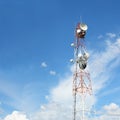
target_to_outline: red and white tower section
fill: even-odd
[[[72,42],[71,46],[74,47],[74,59],[71,59],[71,62],[75,63],[74,64],[73,82],[73,95],[74,101],[73,116],[73,120],[86,120],[87,117],[86,116],[87,107],[86,106],[86,97],[87,95],[91,95],[92,93],[92,87],[90,77],[90,75],[87,69],[88,60],[89,58],[89,54],[86,49],[85,44],[85,38],[87,31],[88,27],[87,25],[82,23],[78,23],[75,30],[75,39],[73,43]]]

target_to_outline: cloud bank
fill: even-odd
[[[107,38],[106,43],[106,45],[104,50],[100,51],[93,51],[88,64],[89,64],[87,69],[89,70],[91,74],[91,78],[93,87],[93,95],[87,98],[86,103],[88,103],[89,106],[95,105],[98,101],[97,95],[100,91],[102,89],[107,86],[106,85],[106,84],[109,80],[112,74],[112,72],[120,62],[120,38],[116,38],[113,43],[113,41],[110,40],[116,36],[117,35],[111,34],[107,34],[110,36],[109,41]],[[73,77],[72,74],[73,73],[69,74],[60,79],[60,81],[58,85],[52,89],[51,88],[50,95],[46,98],[49,100],[47,104],[45,104],[41,105],[40,109],[31,116],[30,120],[57,120],[68,120],[72,119],[73,113],[73,107],[72,86],[72,81]],[[100,114],[96,117],[92,117],[92,120],[96,119],[99,120],[104,120],[109,119],[108,113],[109,114],[110,114],[114,111],[116,115],[119,113],[120,113],[120,109],[119,105],[115,104],[113,100],[113,103],[111,103],[108,105],[103,106],[101,110],[99,111],[98,109],[97,113]],[[17,112],[14,113],[14,112],[10,115],[14,118],[13,116],[17,115],[21,115],[21,113]],[[24,114],[23,113],[21,120],[28,120]],[[17,120],[15,119],[7,119],[11,116],[9,115],[3,120]]]
[[[3,119],[5,120],[29,120],[24,113],[19,112],[17,111],[13,111],[12,114],[8,115]]]

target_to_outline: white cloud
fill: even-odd
[[[110,103],[112,104],[106,105],[102,108],[105,110],[106,110],[107,115],[119,117],[118,116],[120,117],[120,106],[114,103]]]
[[[111,105],[105,105],[103,108],[108,111],[113,111],[114,113],[114,111],[119,109],[119,106],[114,103],[109,104]]]
[[[50,75],[56,75],[56,72],[52,70],[50,70],[49,74],[50,72]]]
[[[41,65],[41,67],[47,67],[47,64],[44,62],[42,62]]]
[[[57,86],[51,90],[51,97],[52,101],[54,101],[58,103],[69,103],[67,102],[71,103],[72,101],[72,76],[71,75],[66,77],[63,79],[59,81],[61,81],[58,86]]]
[[[25,114],[18,111],[13,111],[12,114],[7,115],[4,119],[5,120],[29,120]]]
[[[114,63],[115,59],[116,61],[120,59],[120,39],[116,39],[116,41],[114,43],[109,41],[109,43],[107,40],[106,50],[102,52],[98,53],[100,52],[95,52],[94,55],[91,55],[91,58],[89,62],[90,64],[89,63],[89,68],[91,68],[93,69],[90,69],[91,77],[92,80],[94,84],[93,85],[95,91],[97,92],[102,88],[103,88],[106,82],[107,81],[108,81],[112,74],[109,74],[113,72],[112,71],[116,66],[117,65],[119,65],[119,61],[118,63],[117,61],[115,65],[115,61]]]
[[[117,120],[119,120],[120,118],[120,106],[118,106],[118,105],[114,103],[110,103],[109,105],[104,105],[101,110],[97,112],[97,117],[94,117],[96,118],[92,120],[97,120],[95,119],[100,120],[107,120],[105,119],[110,120],[114,120],[112,119]]]
[[[40,120],[38,119],[43,120],[57,120],[55,119],[59,120],[63,120],[63,118],[69,120],[67,119],[71,117],[72,110],[71,112],[69,108],[69,112],[67,108],[66,110],[66,106],[65,108],[64,105],[59,104],[55,103],[51,102],[53,103],[50,103],[44,106],[44,108],[42,105],[42,109],[39,109],[41,110],[37,112],[32,119],[33,120]]]
[[[116,34],[112,33],[106,33],[106,35],[110,37],[111,38],[117,37],[116,36]]]

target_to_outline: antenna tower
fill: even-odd
[[[87,94],[91,95],[92,93],[92,87],[91,83],[90,76],[89,72],[86,70],[87,64],[89,58],[89,54],[86,50],[85,45],[85,36],[88,28],[86,24],[80,23],[78,23],[75,29],[75,38],[74,43],[71,44],[72,47],[74,47],[74,59],[71,59],[71,62],[75,63],[74,64],[73,82],[73,97],[74,101],[73,114],[73,120],[86,120],[86,111],[85,102],[86,96]]]

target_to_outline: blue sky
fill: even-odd
[[[72,65],[68,62],[73,56],[73,50],[70,46],[74,39],[74,30],[76,25],[82,18],[82,22],[85,22],[88,26],[88,31],[86,37],[86,45],[91,57],[89,61],[89,70],[91,74],[91,79],[93,84],[95,96],[92,99],[92,105],[96,105],[95,106],[98,111],[100,109],[111,110],[111,107],[115,107],[119,113],[120,111],[120,97],[119,93],[120,89],[119,85],[120,83],[119,79],[120,75],[119,73],[120,63],[120,15],[119,0],[113,1],[115,0],[104,1],[106,0],[74,0],[76,1],[68,0],[33,0],[1,0],[0,3],[0,120],[10,120],[7,116],[11,115],[12,117],[15,114],[23,116],[23,120],[27,120],[26,115],[29,119],[36,120],[40,119],[43,120],[47,120],[47,118],[42,118],[41,110],[46,107],[48,111],[46,112],[49,113],[51,110],[52,102],[61,104],[68,103],[68,98],[72,99],[71,96],[71,84],[69,84],[72,79],[72,71],[71,73]],[[59,109],[55,106],[56,110],[59,114]],[[45,115],[49,118],[49,114]],[[22,112],[27,113],[24,115]],[[33,118],[29,118],[30,115]],[[33,116],[37,116],[36,118]]]

